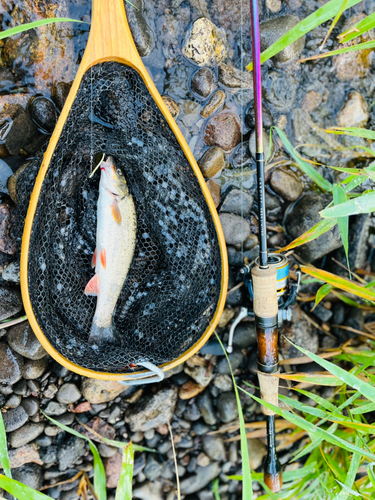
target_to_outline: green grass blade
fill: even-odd
[[[77,437],[85,440],[89,443],[90,449],[93,455],[94,459],[94,486],[95,492],[99,500],[106,500],[107,498],[105,469],[101,458],[97,448],[90,438],[59,422],[50,417],[44,413],[43,413],[47,419],[63,430]]]
[[[333,186],[330,182],[322,177],[314,168],[311,164],[305,161],[298,155],[296,153],[292,145],[287,137],[283,131],[276,126],[275,129],[286,150],[293,158],[299,167],[304,173],[310,177],[312,181],[316,183],[322,190],[327,191],[332,191]]]
[[[280,251],[281,252],[292,249],[312,241],[317,238],[331,229],[336,225],[337,221],[333,218],[329,218],[321,221],[313,227],[304,233],[294,240]]]
[[[318,356],[295,344],[287,339],[294,347],[314,361],[331,373],[333,375],[338,378],[344,383],[357,390],[361,394],[371,401],[375,403],[375,387],[362,380],[351,373],[332,363]]]
[[[371,171],[371,170],[355,168],[335,167],[329,167],[337,171],[354,175],[355,176],[364,176],[370,178],[370,179],[375,181],[375,172]]]
[[[304,62],[314,60],[330,57],[345,53],[361,50],[371,49],[375,47],[375,41],[371,41],[363,43],[357,45],[351,46],[321,54],[305,58],[300,60],[300,62]]]
[[[375,403],[367,403],[351,410],[350,411],[352,415],[360,415],[371,412],[375,411]]]
[[[346,135],[355,137],[359,137],[372,140],[375,140],[375,131],[373,131],[368,129],[353,127],[333,127],[333,128],[325,130],[328,134],[329,133],[337,135]]]
[[[219,492],[219,480],[217,477],[215,480],[214,478],[212,485],[212,489],[214,496],[215,500],[221,500]]]
[[[325,284],[321,286],[317,292],[315,299],[315,303],[313,309],[311,310],[314,310],[319,303],[331,292],[332,288],[333,287],[329,284]]]
[[[12,478],[11,471],[10,462],[8,453],[7,440],[4,424],[3,419],[1,412],[0,413],[0,463],[4,470],[5,474],[8,478]]]
[[[25,485],[24,484],[7,477],[3,475],[0,475],[0,487],[12,495],[19,500],[53,500],[52,498]]]
[[[275,406],[247,392],[242,387],[238,388],[260,404],[268,408],[280,416],[308,432],[312,437],[320,437],[324,440],[334,445],[344,449],[352,453],[357,453],[373,461],[375,460],[375,455],[364,449],[360,448],[345,440],[318,427],[304,419],[296,415]]]
[[[297,40],[321,24],[327,21],[336,15],[339,11],[342,5],[342,0],[332,0],[303,20],[274,43],[261,54],[261,63],[263,63]],[[350,0],[347,6],[347,9],[359,3],[362,0]],[[247,66],[248,71],[252,71],[252,63]]]
[[[324,40],[319,49],[320,51],[323,48],[332,31],[340,18],[342,14],[346,9],[349,2],[349,0],[343,0],[342,4],[339,11],[337,13],[327,33]]]
[[[338,205],[325,209],[320,212],[320,215],[325,218],[329,218],[333,217],[336,218],[365,213],[370,213],[375,211],[375,191],[371,192],[347,201]]]
[[[238,407],[240,428],[241,442],[242,467],[243,471],[243,483],[242,496],[243,500],[253,500],[252,480],[249,459],[247,441],[245,424],[240,400],[238,390],[228,356],[226,351],[219,337],[215,331],[216,337],[222,348],[227,360],[230,370],[231,374]]]
[[[123,453],[122,466],[119,483],[116,491],[116,495],[115,500],[132,500],[132,485],[134,462],[134,454],[132,444],[131,442],[124,448]]]
[[[318,409],[301,403],[293,399],[280,394],[279,399],[291,407],[296,409],[300,411],[321,419],[327,420],[331,420],[351,423],[350,418],[340,415],[336,415],[329,413],[324,410]]]
[[[348,269],[350,270],[348,251],[348,243],[349,221],[349,217],[348,216],[344,217],[339,217],[337,220],[341,238],[344,247],[347,264]],[[341,186],[334,185],[332,191],[334,203],[335,206],[345,203],[347,200],[347,196],[344,190]]]
[[[27,23],[8,29],[4,31],[0,32],[0,40],[20,33],[31,29],[43,26],[54,23],[61,22],[72,22],[76,23],[89,24],[89,23],[74,19],[66,18],[48,18],[29,23]]]
[[[364,19],[355,24],[354,26],[349,29],[338,36],[340,43],[345,43],[367,32],[371,29],[375,27],[375,12]]]
[[[336,406],[331,403],[324,398],[321,397],[315,394],[308,391],[302,390],[304,389],[293,388],[293,390],[305,396],[314,401],[319,405],[320,405],[330,411],[333,412],[337,411],[337,410]]]
[[[316,278],[320,279],[325,282],[330,284],[334,287],[348,292],[370,301],[375,301],[375,292],[351,281],[336,275],[320,269],[311,266],[307,266],[301,265],[301,270],[305,273]]]
[[[354,175],[350,176],[346,179],[341,182],[340,185],[342,185],[346,193],[354,189],[364,182],[367,178],[367,176],[352,176]],[[375,162],[374,162],[365,169],[363,170],[375,172]]]

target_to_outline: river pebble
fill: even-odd
[[[74,403],[80,399],[81,397],[81,393],[78,389],[75,384],[69,383],[64,383],[60,388],[58,392],[56,397],[59,403],[67,404]]]
[[[219,215],[219,216],[223,231],[225,240],[228,245],[236,245],[240,244],[246,240],[250,234],[251,231],[250,227],[250,223],[245,219],[237,215],[231,214],[223,213]]]
[[[29,100],[27,108],[30,115],[35,124],[44,132],[48,133],[52,133],[55,127],[58,117],[58,113],[53,101],[50,100],[44,97],[39,96],[37,97],[33,97]]]
[[[219,82],[229,88],[234,89],[242,89],[240,88],[249,89],[252,94],[253,92],[253,84],[252,77],[250,73],[246,71],[242,71],[229,65],[221,62],[218,66],[218,74]]]
[[[11,348],[23,356],[31,360],[38,360],[44,357],[47,353],[38,340],[28,322],[27,321],[12,327],[8,329],[8,342]]]
[[[210,178],[206,183],[209,190],[214,203],[215,209],[216,207],[217,209],[220,204],[220,199],[221,189],[220,184],[219,184]]]
[[[225,392],[220,394],[218,398],[217,406],[220,419],[223,423],[227,423],[232,421],[238,418],[238,410],[236,398],[235,394],[231,391],[232,392]]]
[[[26,359],[24,365],[22,376],[28,380],[33,380],[41,377],[47,368],[49,364],[49,355],[42,358],[35,360]]]
[[[226,461],[226,454],[223,440],[220,436],[214,435],[207,435],[202,438],[203,449],[210,459],[218,461]]]
[[[206,98],[211,95],[215,87],[215,75],[210,69],[206,68],[201,68],[194,74],[191,80],[191,90],[197,95],[201,98]]]
[[[143,0],[132,0],[131,4],[127,2],[124,3],[127,17],[132,36],[137,49],[140,56],[143,57],[147,56],[150,52],[152,45],[152,33],[145,19],[143,11],[144,7]]]
[[[116,381],[111,381],[92,379],[84,378],[82,386],[82,394],[86,400],[93,404],[99,404],[109,402],[113,400],[123,392],[127,389],[127,386],[120,383]]]
[[[272,189],[285,200],[290,201],[295,201],[302,195],[303,191],[303,184],[293,173],[277,168],[272,172],[270,182]]]
[[[237,144],[239,144],[241,140],[241,131],[239,122],[237,116],[230,112],[226,111],[212,117],[208,122],[205,129],[204,138],[205,143],[209,146],[218,146],[225,152],[229,152],[233,150]]]
[[[363,97],[361,93],[357,91],[352,91],[349,95],[346,101],[342,107],[338,112],[336,122],[339,127],[354,127],[363,128],[369,119],[369,113],[367,104]]]
[[[7,433],[12,432],[18,429],[24,425],[28,420],[28,415],[23,407],[19,405],[19,407],[9,410],[2,414],[5,430]]]
[[[43,423],[27,423],[21,427],[10,434],[9,443],[14,448],[18,448],[27,444],[34,440],[43,433],[44,427],[45,427]]]
[[[321,103],[323,99],[323,94],[314,90],[311,90],[305,95],[301,104],[301,106],[302,110],[308,112],[306,113],[311,113],[317,109]]]
[[[10,206],[6,203],[1,203],[0,206],[0,251],[6,254],[10,255],[14,255],[16,251],[16,243],[14,239],[11,234],[12,223],[11,216],[11,211]]]
[[[238,215],[245,217],[249,215],[254,202],[252,195],[243,190],[238,189],[234,188],[235,189],[228,190],[220,208],[220,213],[230,213]]]
[[[71,436],[59,449],[57,455],[58,462],[60,471],[65,471],[70,467],[85,454],[86,449],[84,440],[75,436]]]
[[[293,358],[303,356],[303,353],[291,344],[287,339],[291,340],[295,344],[308,350],[311,352],[316,353],[319,346],[319,342],[318,333],[316,329],[306,318],[302,313],[298,305],[292,307],[292,313],[293,323],[288,323],[284,331],[284,335],[280,340],[280,346],[284,359]]]
[[[55,85],[52,86],[51,93],[51,97],[54,102],[56,106],[61,111],[63,107],[67,98],[72,84],[70,83],[64,82],[60,82]]]
[[[285,15],[260,23],[260,44],[262,52],[269,47],[286,33],[299,23],[299,19],[295,16],[289,15]],[[272,57],[276,66],[280,66],[300,57],[305,45],[305,36],[303,36]]]
[[[220,174],[224,166],[225,162],[224,154],[221,148],[215,146],[206,150],[202,156],[198,161],[198,165],[202,173],[205,178],[212,178]]]
[[[205,467],[197,467],[195,474],[188,478],[182,480],[180,484],[181,494],[185,495],[192,494],[201,490],[220,474],[221,469],[218,463],[214,462]]]
[[[9,346],[3,343],[0,343],[0,382],[8,384],[14,384],[21,379],[24,365],[24,361],[22,357],[17,353],[13,351]]]
[[[217,420],[210,392],[207,390],[198,396],[197,401],[197,405],[199,409],[202,414],[204,422],[208,425],[216,425]],[[195,432],[199,435],[197,431]]]
[[[207,118],[219,110],[223,106],[225,102],[226,96],[225,92],[221,90],[217,90],[219,91],[215,92],[207,103],[204,107],[201,112],[201,116],[204,118]]]
[[[177,118],[179,114],[179,107],[176,101],[170,97],[166,95],[163,95],[162,98],[165,104],[173,118]]]

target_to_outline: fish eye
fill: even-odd
[[[123,174],[121,170],[122,169],[117,169],[117,174],[120,176],[124,175]]]

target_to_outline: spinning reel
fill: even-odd
[[[291,321],[292,317],[292,312],[291,308],[296,302],[298,292],[300,284],[301,272],[298,268],[296,272],[297,278],[297,282],[293,283],[289,283],[289,261],[287,257],[281,254],[270,252],[268,255],[268,267],[276,269],[276,279],[278,306],[278,328],[281,328],[284,321]],[[255,267],[260,268],[260,260],[258,256],[252,264],[245,264],[240,270],[240,274],[247,289],[250,298],[253,303],[254,300],[253,286],[252,279],[252,271]],[[249,317],[255,318],[254,310],[246,307],[241,307],[239,314],[235,319],[230,328],[227,352],[230,353],[233,351],[233,339],[235,330],[237,326],[244,318]]]

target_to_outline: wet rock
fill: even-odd
[[[60,423],[67,426],[71,425],[74,421],[75,417],[74,413],[68,412],[67,412],[60,415],[52,417],[55,418],[53,419]]]
[[[273,117],[271,111],[266,107],[264,103],[262,103],[262,113],[263,125],[265,128],[269,128],[274,125],[273,124]],[[255,126],[255,110],[254,103],[252,103],[249,107],[246,112],[245,119],[245,123],[247,127],[253,129]]]
[[[253,322],[243,322],[237,326],[234,334],[233,341],[233,345],[241,349],[250,347],[251,346],[256,345],[257,341],[257,337],[255,329],[255,326]]]
[[[232,157],[233,166],[236,168],[240,168],[251,164],[252,162],[251,156],[250,153],[247,142],[242,142],[244,143],[239,144],[235,150]]]
[[[270,149],[270,137],[267,132],[263,130],[263,141],[264,155],[266,163],[270,162],[272,160],[275,153],[275,148],[273,143],[272,141],[271,150]],[[256,159],[256,135],[255,130],[250,134],[249,145],[250,153],[253,159]]]
[[[332,316],[332,311],[328,309],[321,303],[314,308],[313,313],[317,318],[324,322],[325,322],[329,321]]]
[[[198,161],[198,165],[202,173],[205,178],[211,178],[216,176],[220,174],[225,164],[225,160],[223,152],[219,147],[212,147],[207,149],[202,156]]]
[[[278,194],[285,200],[290,201],[296,201],[302,194],[304,189],[302,183],[292,172],[283,170],[278,168],[273,171],[271,175],[270,182],[272,189]]]
[[[262,465],[263,459],[267,454],[266,446],[260,440],[256,438],[257,439],[248,439],[247,441],[248,453],[251,470],[255,470]]]
[[[220,198],[221,188],[219,184],[210,178],[206,183],[209,190],[214,203],[215,208],[219,208],[218,207],[220,203]]]
[[[151,395],[147,395],[138,400],[135,404],[129,407],[125,415],[125,420],[129,425],[132,432],[141,431],[143,432],[157,427],[170,421],[172,417],[177,401],[177,387],[171,386],[162,389]]]
[[[60,403],[67,404],[73,403],[77,401],[81,398],[81,393],[78,389],[75,384],[69,383],[64,383],[60,388],[57,394],[56,398]]]
[[[303,353],[289,343],[287,339],[290,339],[293,343],[310,351],[311,352],[316,353],[319,346],[319,340],[317,331],[315,327],[310,324],[302,314],[301,310],[298,305],[292,307],[292,323],[287,323],[284,329],[284,334],[280,340],[280,346],[282,354],[285,359],[303,356]]]
[[[43,131],[47,133],[52,133],[54,129],[57,122],[58,117],[58,113],[56,108],[53,102],[45,97],[37,96],[30,99],[27,106],[28,111],[32,119],[37,126]]]
[[[264,89],[264,97],[272,106],[276,110],[281,113],[288,113],[293,107],[295,101],[297,89],[297,83],[296,78],[290,75],[273,71],[268,74]]]
[[[223,213],[219,216],[223,231],[225,240],[228,245],[236,245],[240,244],[246,240],[250,234],[250,223],[245,219],[237,215],[231,214]]]
[[[143,4],[143,0],[134,0],[133,5],[127,2],[124,2],[127,17],[130,29],[137,49],[140,56],[143,57],[147,56],[150,52],[152,45],[152,36],[151,31],[144,17],[143,11],[144,7]]]
[[[215,87],[215,75],[210,69],[206,68],[202,68],[197,71],[193,76],[191,80],[191,90],[201,98],[207,98],[213,91]]]
[[[199,66],[211,66],[224,60],[227,56],[226,37],[225,30],[219,28],[206,18],[203,17],[196,20],[188,32],[183,43],[182,52],[184,56]]]
[[[6,407],[9,408],[17,408],[20,404],[22,400],[21,396],[15,394],[11,394],[9,398],[7,400],[5,404]],[[3,406],[3,401],[1,401],[1,406]]]
[[[147,462],[145,467],[143,471],[145,475],[148,480],[152,481],[156,480],[160,476],[163,466],[154,454],[149,454],[147,458]]]
[[[239,350],[234,348],[233,352],[228,355],[230,363],[230,367],[231,366],[233,371],[239,367],[243,361],[244,357],[243,353]],[[230,368],[227,360],[226,357],[222,357],[216,366],[218,373],[223,374],[230,374]]]
[[[109,458],[105,460],[104,464],[106,473],[106,484],[107,488],[116,488],[118,484],[120,477],[122,465],[122,456],[120,453],[116,453],[116,454]]]
[[[43,462],[41,459],[38,451],[38,447],[36,443],[32,443],[22,447],[11,450],[8,452],[9,454],[10,465],[12,469],[17,468],[29,463],[35,463],[43,466]]]
[[[10,434],[9,442],[12,448],[18,448],[23,446],[33,441],[40,435],[43,433],[45,427],[43,423],[26,423],[25,425]]]
[[[27,391],[27,384],[25,380],[23,379],[22,379],[14,385],[13,389],[15,394],[22,396],[25,396]]]
[[[0,382],[8,384],[14,384],[20,380],[22,376],[22,372],[24,364],[24,361],[22,357],[11,349],[10,347],[3,343],[0,343]]]
[[[16,244],[15,239],[11,235],[11,229],[12,225],[11,214],[10,206],[6,203],[2,203],[0,206],[0,251],[9,255],[15,254],[16,250]]]
[[[28,486],[33,489],[39,491],[43,484],[43,469],[40,465],[34,464],[27,464],[13,470],[12,471],[12,478],[17,481]],[[7,493],[5,498],[10,499],[15,498]]]
[[[7,286],[2,286],[0,289],[0,321],[7,319],[19,313],[23,308],[21,296],[19,292]],[[1,372],[0,374],[0,381],[1,379]],[[0,361],[0,367],[1,365],[1,359]]]
[[[220,213],[230,213],[244,217],[248,216],[250,212],[253,205],[253,197],[245,191],[234,188],[228,191],[220,208]]]
[[[222,462],[226,460],[226,454],[223,440],[220,436],[214,435],[207,435],[202,438],[203,449],[210,459]]]
[[[22,377],[28,380],[33,380],[38,378],[43,375],[49,364],[49,358],[50,357],[46,356],[40,359],[34,360],[27,359],[25,362]]]
[[[373,48],[368,49],[364,49],[337,55],[338,56],[333,57],[333,66],[336,70],[337,78],[341,81],[350,81],[358,78],[362,78],[368,74],[371,66],[371,59]],[[374,30],[370,30],[367,32],[349,42],[350,45],[355,45],[371,41],[375,39]],[[360,13],[355,15],[346,21],[343,27],[343,32],[347,30],[366,17],[364,13]]]
[[[170,113],[174,119],[178,117],[179,113],[179,107],[176,101],[170,97],[166,95],[163,95],[162,98],[164,102]]]
[[[217,406],[220,419],[223,423],[227,423],[232,421],[238,418],[238,410],[237,406],[236,397],[233,391],[229,392],[221,393],[217,401]]]
[[[108,458],[112,457],[116,454],[118,453],[118,448],[101,443],[100,443],[98,447],[100,455],[104,458]]]
[[[212,146],[217,146],[223,149],[223,151],[228,152],[232,151],[241,140],[241,131],[238,119],[233,113],[226,111],[212,117],[208,122],[205,129],[204,138],[205,144]]]
[[[216,376],[214,380],[214,386],[222,392],[227,392],[233,389],[233,384],[232,379],[229,375],[221,374],[217,376]]]
[[[134,487],[133,496],[135,499],[146,500],[163,500],[164,498],[162,484],[160,481],[155,481],[153,482],[145,482],[135,488]]]
[[[197,405],[202,414],[204,422],[208,425],[215,425],[217,421],[211,396],[208,389],[198,396],[197,401]]]
[[[27,358],[33,360],[38,360],[42,358],[47,354],[35,335],[31,328],[29,323],[27,321],[12,327],[8,329],[8,342],[11,348],[18,353]]]
[[[32,416],[36,415],[39,409],[40,404],[38,399],[34,397],[28,397],[30,398],[25,398],[23,399],[21,404],[28,416]]]
[[[23,407],[21,406],[10,410],[2,414],[6,433],[12,432],[18,429],[24,425],[27,421],[29,417]]]
[[[251,74],[247,71],[242,71],[224,63],[220,63],[218,66],[218,74],[219,82],[229,88],[234,89],[240,89],[242,88],[251,90],[250,91],[253,95],[253,82]]]
[[[181,494],[183,495],[187,495],[195,493],[201,490],[220,474],[221,469],[218,463],[214,462],[205,467],[197,467],[196,473],[188,478],[184,479],[180,482]]]
[[[2,276],[3,280],[9,282],[19,284],[20,282],[20,266],[19,262],[11,262],[3,271]]]
[[[19,155],[22,149],[30,153],[34,153],[40,146],[39,144],[37,149],[33,148],[33,143],[38,135],[38,131],[37,127],[33,122],[29,114],[18,104],[5,104],[0,114],[0,138],[4,141],[3,144],[10,155]]]
[[[7,187],[8,183],[8,179],[12,176],[13,172],[12,168],[3,160],[0,160],[0,193],[8,193],[8,189]]]
[[[46,412],[46,415],[53,416],[58,416],[63,414],[67,411],[67,407],[64,404],[53,401],[50,401],[44,411],[45,414]]]
[[[120,383],[116,381],[110,381],[91,379],[84,379],[82,386],[82,394],[84,398],[92,404],[96,404],[105,403],[113,400],[123,392],[127,389],[127,386]]]
[[[369,115],[368,108],[367,104],[360,92],[355,91],[350,93],[347,100],[344,104],[338,113],[337,118],[337,125],[340,127],[357,127],[362,128],[366,124],[369,119]]]
[[[189,375],[189,376],[195,380],[195,382],[203,387],[207,387],[211,381],[213,377],[212,371],[208,371],[206,366],[194,366],[196,365],[191,366],[187,364],[186,364],[184,368],[184,372]]]
[[[60,447],[58,451],[57,457],[60,471],[65,471],[70,467],[78,460],[82,458],[85,453],[85,441],[75,436],[72,436],[64,443]]]
[[[301,106],[302,110],[308,113],[312,113],[321,103],[323,99],[323,95],[319,92],[312,90],[305,95],[301,104]]]
[[[96,416],[86,425],[96,433],[108,439],[114,439],[116,434],[115,429],[104,420]],[[87,435],[92,439],[97,440],[94,433],[92,436],[89,431],[84,430],[83,433]]]
[[[51,93],[51,97],[55,104],[57,108],[61,111],[64,105],[70,91],[72,85],[71,81],[70,83],[64,82],[60,82],[57,84],[52,86]]]
[[[285,220],[286,231],[293,240],[310,229],[321,220],[319,213],[322,210],[333,200],[329,194],[308,193],[301,198],[288,213]],[[342,245],[338,227],[336,225],[334,228],[313,241],[298,248],[297,253],[308,263],[320,258],[338,248]]]
[[[207,118],[213,114],[217,111],[223,106],[225,102],[226,96],[225,92],[221,90],[218,90],[210,99],[201,112],[201,116],[205,118]]]
[[[290,15],[282,16],[260,23],[260,44],[262,53],[282,36],[299,23],[299,19],[297,17]],[[271,58],[277,67],[278,67],[300,57],[305,45],[305,36],[303,36]]]
[[[182,385],[182,386],[179,391],[179,398],[183,400],[187,400],[192,398],[196,396],[202,392],[205,388],[205,386],[202,386],[190,380],[189,381]]]
[[[369,234],[371,221],[369,214],[362,214],[350,217],[349,246],[348,256],[349,258],[349,264],[351,269],[359,269],[363,267],[367,259],[368,249],[367,241]],[[342,263],[343,265],[347,266],[345,251],[343,247],[340,247],[334,254],[335,259]],[[332,263],[332,272],[340,275],[349,278],[349,275],[340,265]]]

